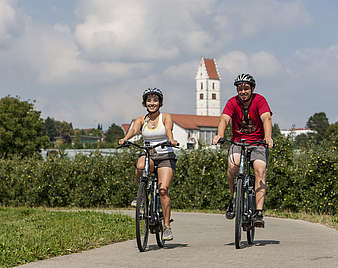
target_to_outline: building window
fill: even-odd
[[[203,83],[201,83],[201,89],[203,89]]]
[[[213,82],[212,85],[212,89],[215,89],[214,84]]]
[[[216,98],[216,94],[214,93],[212,93],[212,99],[215,100]]]
[[[200,99],[203,100],[203,94],[201,92],[200,97]]]

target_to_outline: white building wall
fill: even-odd
[[[220,114],[220,80],[213,79],[209,79],[206,67],[203,58],[201,58],[198,70],[195,77],[196,83],[196,115],[200,115],[219,116]],[[212,100],[212,94],[216,94],[216,99]],[[203,94],[203,99],[200,98],[201,94]]]
[[[189,143],[193,143],[193,146],[196,150],[198,147],[199,131],[197,130],[189,130],[185,129],[178,125],[179,124],[174,123],[173,126],[173,133],[174,139],[178,141],[180,145],[178,146],[185,149],[187,149],[187,144]]]

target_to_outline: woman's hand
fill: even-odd
[[[172,146],[177,146],[178,143],[177,140],[173,140],[175,139],[171,140],[170,141],[170,142]]]
[[[123,145],[125,143],[125,139],[123,138],[121,139],[120,139],[118,143],[120,144],[118,145]]]

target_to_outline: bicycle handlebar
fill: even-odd
[[[222,144],[226,142],[228,142],[235,145],[239,146],[243,146],[262,145],[265,147],[269,146],[268,145],[265,141],[266,140],[259,140],[248,143],[245,143],[245,139],[242,139],[241,142],[237,142],[224,138],[220,138],[218,142],[218,144]]]
[[[147,141],[145,145],[145,146],[140,145],[129,141],[125,141],[124,144],[116,148],[128,147],[131,146],[131,145],[141,149],[147,150],[148,151],[157,147],[161,146],[162,148],[167,147],[173,147],[178,148],[179,144],[178,142],[177,146],[173,146],[169,141],[167,141],[154,145],[147,144]]]

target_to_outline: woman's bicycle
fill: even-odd
[[[248,143],[245,142],[245,139],[242,139],[241,142],[236,142],[222,138],[221,138],[218,143],[223,144],[224,142],[228,142],[241,147],[239,170],[239,174],[235,177],[234,186],[234,195],[235,202],[234,206],[235,216],[235,245],[236,249],[240,249],[241,235],[241,228],[246,231],[248,244],[251,245],[253,244],[255,233],[254,219],[256,207],[255,184],[255,176],[250,174],[251,167],[250,158],[252,150],[257,146],[262,145],[267,147],[266,141],[256,141]]]
[[[145,151],[145,168],[143,171],[143,175],[139,182],[138,187],[136,209],[136,235],[137,245],[140,251],[144,252],[147,246],[148,240],[149,232],[156,235],[157,244],[160,248],[164,248],[165,241],[163,240],[164,224],[164,218],[160,201],[158,185],[157,165],[154,166],[154,174],[151,174],[150,169],[150,152],[157,147],[173,147],[169,141],[161,143],[152,146],[146,142],[144,146],[143,146],[127,141],[120,147],[125,147],[134,146]]]

